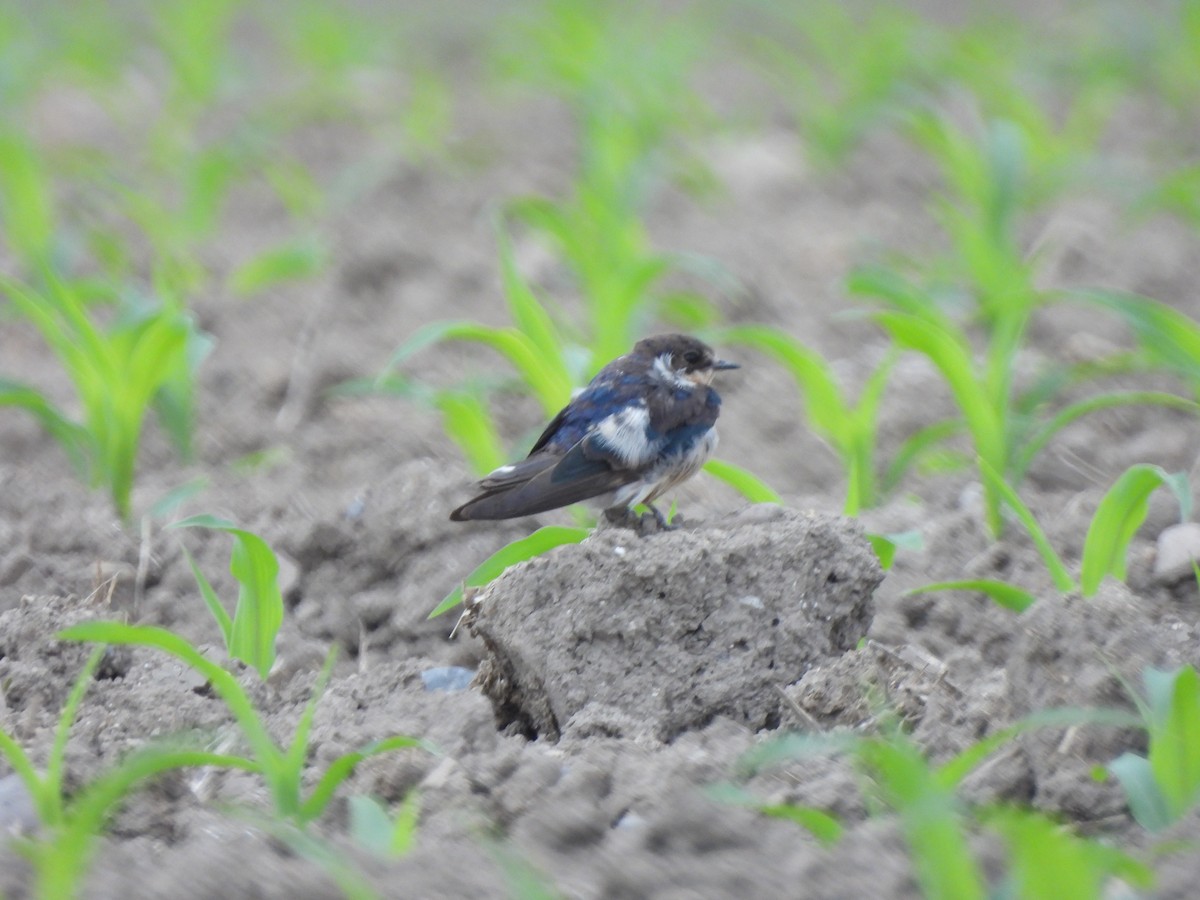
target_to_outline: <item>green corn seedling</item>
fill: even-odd
[[[1195,804],[1200,794],[1200,755],[1195,751],[1200,744],[1200,677],[1190,665],[1171,673],[1148,668],[1143,674],[1147,700],[1134,695],[1149,735],[1149,754],[1145,757],[1126,752],[1108,766],[1124,789],[1132,814],[1142,826],[1152,831],[1160,831],[1176,821]]]
[[[1008,847],[1010,862],[1002,895],[1029,900],[1088,900],[1105,895],[1114,878],[1141,889],[1151,887],[1154,874],[1145,864],[1099,841],[1083,838],[1046,816],[1024,809],[1001,807],[983,811],[980,817],[989,829],[999,833]]]
[[[90,656],[65,703],[55,730],[54,740],[44,772],[40,774],[30,758],[11,736],[0,729],[0,750],[31,796],[41,827],[39,836],[19,839],[18,847],[32,863],[35,873],[35,895],[43,900],[76,897],[95,851],[95,844],[109,816],[139,783],[169,769],[207,765],[241,767],[237,758],[205,752],[159,746],[140,750],[69,797],[64,792],[64,765],[67,740],[80,705],[106,648],[98,647]]]
[[[234,614],[231,618],[209,582],[185,547],[184,552],[207,607],[220,628],[229,656],[245,663],[255,669],[261,678],[266,679],[274,663],[276,638],[283,620],[284,606],[277,580],[279,565],[275,554],[262,538],[227,521],[208,515],[199,515],[174,523],[171,528],[202,528],[225,532],[235,539],[229,568],[239,586],[239,594]]]
[[[205,657],[185,639],[165,629],[110,622],[90,622],[71,627],[57,635],[62,640],[138,646],[160,650],[176,658],[203,676],[225,703],[234,717],[250,749],[248,756],[227,758],[225,763],[260,774],[268,790],[276,815],[302,828],[321,815],[339,787],[363,760],[381,753],[413,748],[429,750],[429,745],[418,739],[406,737],[386,738],[337,757],[320,776],[310,790],[304,791],[304,770],[308,759],[310,734],[316,707],[331,674],[334,657],[331,653],[317,680],[312,696],[301,716],[290,742],[282,746],[276,742],[245,691],[231,673]]]
[[[390,816],[384,806],[373,798],[359,795],[349,798],[350,832],[357,842],[380,857],[402,857],[409,851],[414,843],[421,805],[419,792],[414,788],[408,793],[394,817]]]
[[[37,416],[73,460],[85,460],[92,485],[107,487],[119,516],[128,520],[138,447],[144,420],[152,404],[167,386],[179,386],[181,373],[191,374],[198,362],[189,352],[197,349],[195,328],[189,317],[165,307],[118,317],[106,327],[99,324],[96,313],[76,287],[54,280],[45,293],[37,293],[6,278],[0,284],[13,306],[35,326],[72,381],[82,413],[82,421],[76,423],[48,399],[29,386],[6,381],[0,400],[20,405]],[[176,421],[175,428],[183,428],[183,421]]]
[[[1062,831],[1054,822],[1033,811],[1000,807],[970,807],[955,795],[965,778],[996,751],[1024,733],[1041,728],[1059,728],[1083,724],[1128,727],[1135,717],[1120,711],[1092,709],[1061,709],[1038,712],[977,742],[938,765],[931,764],[914,740],[896,729],[870,738],[846,732],[783,735],[749,752],[738,764],[742,776],[814,755],[847,754],[863,774],[865,798],[877,814],[889,811],[898,817],[923,896],[937,900],[992,896],[981,868],[976,862],[967,837],[978,826],[997,830],[1010,846],[1008,876],[1013,885],[1036,883],[1067,887],[1098,883],[1114,874],[1140,887],[1150,883],[1149,868],[1122,853]],[[790,804],[763,805],[741,788],[722,785],[713,792],[714,799],[759,808],[764,815],[795,821],[826,843],[837,841],[843,826],[821,810]],[[1095,895],[1072,891],[1067,895],[1084,900]],[[1058,895],[1034,892],[1017,895],[1040,898]]]
[[[1062,429],[1085,416],[1106,409],[1134,405],[1160,406],[1200,415],[1200,406],[1189,400],[1163,391],[1127,391],[1100,393],[1049,412],[1043,411],[1067,388],[1096,375],[1130,370],[1137,364],[1122,355],[1108,361],[1046,372],[1036,385],[1021,393],[1013,388],[1013,374],[1028,322],[1027,311],[1002,313],[1002,325],[992,332],[981,361],[967,332],[934,304],[929,295],[893,271],[861,270],[850,278],[851,291],[882,298],[888,307],[872,315],[899,346],[922,354],[933,364],[949,388],[962,419],[939,422],[915,434],[896,454],[907,462],[930,447],[964,431],[971,438],[985,491],[985,515],[990,532],[997,537],[1003,531],[1001,483],[1017,487],[1036,457]],[[1187,340],[1187,334],[1176,339],[1176,345]],[[1153,310],[1162,322],[1166,317],[1158,310]],[[997,476],[990,478],[985,467]]]
[[[574,0],[550,0],[516,36],[503,65],[510,74],[561,95],[572,112],[579,135],[580,161],[570,196],[560,200],[532,198],[511,203],[510,214],[550,240],[575,275],[586,310],[587,358],[582,376],[590,377],[601,365],[624,352],[643,331],[662,301],[649,294],[655,282],[673,265],[672,259],[652,251],[640,210],[678,135],[692,131],[705,114],[687,83],[698,46],[693,22],[674,18],[668,23],[646,8],[624,3],[598,5]]]
[[[902,10],[880,5],[862,10],[823,0],[802,8],[770,10],[770,28],[753,37],[752,53],[761,60],[781,96],[789,99],[810,158],[822,170],[840,164],[874,127],[897,121],[920,96],[926,85],[936,77],[947,37],[931,23]]]
[[[1183,522],[1189,519],[1192,506],[1190,486],[1184,473],[1171,474],[1157,466],[1139,463],[1126,470],[1103,497],[1090,522],[1083,549],[1078,582],[1072,575],[1032,513],[1012,488],[991,467],[981,463],[985,484],[990,485],[1003,505],[1009,508],[1033,541],[1056,589],[1061,592],[1080,591],[1084,597],[1094,596],[1106,576],[1111,575],[1122,581],[1126,578],[1126,561],[1129,544],[1146,517],[1150,495],[1160,487],[1167,487],[1178,500]],[[965,579],[933,583],[909,591],[913,594],[952,590],[983,593],[999,605],[1021,613],[1036,601],[1035,594],[1008,582],[990,579]]]
[[[856,405],[846,400],[828,363],[799,342],[776,330],[760,326],[740,326],[719,331],[716,340],[723,344],[746,346],[766,354],[784,366],[795,380],[804,397],[807,418],[814,431],[830,444],[841,461],[847,477],[847,489],[844,513],[856,516],[861,510],[875,505],[880,498],[875,459],[878,413],[891,367],[891,357],[879,366],[869,378]]]
[[[1137,295],[1102,291],[1076,293],[1078,299],[1115,313],[1127,322],[1144,355],[1143,365],[1153,368],[1164,368],[1176,374],[1185,380],[1196,397],[1200,399],[1200,324],[1186,315],[1159,301]]]

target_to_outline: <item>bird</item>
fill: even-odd
[[[661,530],[670,527],[653,502],[668,490],[696,474],[717,446],[716,422],[722,401],[711,383],[717,371],[741,368],[738,364],[718,358],[710,346],[686,334],[662,334],[639,340],[631,352],[608,363],[549,423],[525,459],[498,467],[477,483],[478,495],[449,514],[452,521],[509,519],[542,512],[598,498],[610,523],[628,522],[637,504],[646,504]]]

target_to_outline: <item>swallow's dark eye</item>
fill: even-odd
[[[683,354],[683,360],[689,365],[694,366],[701,362],[702,355],[698,350],[689,350]]]

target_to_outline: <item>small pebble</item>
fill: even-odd
[[[475,671],[468,668],[456,666],[430,668],[421,672],[421,677],[426,691],[461,691],[467,689],[475,675]]]
[[[618,819],[613,828],[620,829],[637,829],[645,826],[645,819],[641,816],[634,812],[627,811]]]
[[[1192,565],[1194,561],[1200,560],[1200,524],[1188,522],[1174,525],[1163,530],[1157,539],[1157,553],[1153,573],[1155,580],[1161,583],[1173,583],[1194,577]]]

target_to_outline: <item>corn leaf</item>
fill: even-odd
[[[985,885],[966,838],[963,821],[952,794],[939,784],[917,746],[906,739],[897,736],[890,740],[877,740],[864,743],[857,754],[880,785],[886,801],[900,814],[903,833],[910,847],[915,874],[925,896],[931,900],[983,900],[987,896]]]
[[[51,191],[51,183],[42,166],[39,154],[27,139],[12,132],[0,133],[0,219],[11,248],[27,265],[34,267],[48,262],[53,239],[54,225],[53,197]]]
[[[1141,296],[1111,292],[1084,292],[1072,295],[1115,311],[1128,322],[1145,351],[1154,359],[1186,376],[1200,389],[1200,325],[1195,320],[1163,303]]]
[[[1015,896],[1028,900],[1087,900],[1104,895],[1103,887],[1112,874],[1142,887],[1150,887],[1154,875],[1146,865],[1115,849],[1077,836],[1065,827],[1036,812],[1009,808],[985,814],[985,822],[1003,836],[1010,849],[1010,875]]]
[[[848,421],[851,411],[843,397],[829,366],[820,356],[788,336],[776,330],[761,326],[741,326],[722,330],[714,338],[724,345],[743,345],[767,354],[782,364],[792,376],[804,397],[807,416],[814,430],[832,445],[841,456],[848,446]]]
[[[923,539],[920,531],[912,531],[885,534],[867,533],[866,537],[876,554],[881,566],[885,570],[890,569],[894,561],[897,551],[902,548],[907,550],[918,551],[923,549]]]
[[[980,458],[978,464],[985,483],[1001,500],[1009,506],[1027,531],[1041,555],[1056,588],[1064,593],[1076,589],[1075,581],[1050,543],[1044,531],[1034,517],[1032,513],[1012,488],[986,461]]]
[[[231,673],[202,654],[186,639],[166,629],[149,626],[139,626],[116,622],[93,621],[81,623],[63,630],[56,635],[57,640],[89,642],[150,647],[161,650],[175,657],[205,677],[236,718],[243,733],[252,748],[255,759],[266,775],[277,770],[283,765],[283,755],[264,726],[245,691]]]
[[[192,555],[187,549],[183,547],[183,552],[199,588],[206,605],[217,623],[222,635],[227,652],[232,645],[233,621],[221,603],[210,583],[198,567]]]
[[[232,621],[228,647],[230,656],[243,661],[257,670],[261,678],[266,678],[275,660],[275,641],[283,619],[283,602],[277,581],[279,565],[275,554],[261,537],[210,515],[197,515],[171,525],[178,528],[198,527],[225,532],[235,539],[229,568],[239,585],[239,596]]]
[[[731,486],[745,498],[753,503],[772,503],[782,505],[782,499],[771,487],[747,470],[725,461],[717,459],[709,459],[703,468],[706,472]]]
[[[1164,702],[1151,695],[1151,703],[1156,714],[1151,730],[1148,760],[1155,780],[1165,800],[1172,820],[1177,819],[1194,804],[1200,791],[1200,718],[1200,677],[1192,666],[1186,666],[1174,673],[1147,673],[1147,685],[1155,675],[1169,685],[1168,699]]]
[[[465,321],[448,321],[432,323],[418,330],[393,354],[381,377],[385,377],[416,352],[440,341],[459,340],[482,344],[490,347],[505,356],[518,371],[527,385],[540,402],[548,415],[556,414],[570,400],[572,384],[555,365],[546,362],[535,345],[526,334],[515,328],[495,328]]]
[[[90,437],[86,429],[68,418],[63,411],[37,390],[29,386],[5,379],[0,379],[0,406],[12,406],[22,408],[32,414],[46,431],[56,440],[66,454],[73,468],[82,476],[87,476],[91,448]]]
[[[1168,486],[1175,494],[1187,519],[1192,501],[1185,474],[1169,474],[1160,467],[1148,464],[1136,464],[1124,472],[1102,499],[1090,523],[1082,555],[1080,587],[1085,596],[1094,596],[1105,576],[1110,574],[1123,581],[1126,575],[1126,557],[1129,544],[1146,518],[1150,495],[1161,486]]]
[[[1036,601],[1036,596],[1017,586],[1002,581],[987,579],[974,579],[932,583],[909,591],[908,594],[917,594],[953,590],[969,591],[983,593],[1000,606],[1021,613]]]
[[[590,529],[558,526],[545,526],[526,537],[510,543],[490,556],[467,576],[464,586],[481,586],[487,584],[512,565],[538,556],[562,544],[581,542],[591,533]],[[431,619],[445,613],[463,601],[463,585],[446,596],[427,617]]]
[[[229,277],[229,289],[236,295],[243,297],[251,296],[283,283],[311,278],[322,270],[327,263],[327,254],[324,247],[312,238],[302,238],[288,241],[260,253],[238,267]]]
[[[1200,416],[1200,404],[1169,393],[1154,391],[1130,391],[1101,395],[1071,404],[1056,413],[1051,420],[1039,428],[1019,450],[1012,465],[1014,482],[1020,481],[1037,455],[1056,434],[1068,425],[1084,416],[1101,410],[1134,405],[1150,405],[1180,410]]]
[[[769,804],[759,807],[760,812],[772,818],[785,819],[800,825],[806,829],[823,844],[833,844],[839,839],[843,831],[843,827],[837,819],[821,810],[815,808],[793,804]]]
[[[436,393],[434,402],[443,417],[443,426],[446,433],[463,451],[475,472],[482,475],[492,471],[505,462],[503,447],[487,407],[479,397],[467,391],[441,391]]]
[[[514,323],[540,354],[543,361],[563,381],[570,382],[570,375],[564,362],[562,350],[563,342],[551,318],[517,268],[510,239],[502,224],[498,223],[496,230],[499,247],[502,279],[506,300]]]
[[[873,318],[890,333],[895,343],[924,354],[938,369],[949,386],[973,440],[981,467],[986,464],[1001,472],[1006,470],[1007,449],[1003,419],[994,399],[976,375],[971,348],[963,335],[931,312],[920,315],[885,311],[874,313]],[[987,522],[992,535],[1000,535],[1002,528],[996,482],[984,476]]]
[[[353,774],[359,763],[366,759],[388,752],[405,749],[431,750],[431,746],[421,739],[400,736],[396,736],[377,741],[359,749],[342,755],[336,758],[325,771],[302,808],[301,821],[308,821],[316,818],[323,812],[338,786]]]
[[[1170,806],[1155,778],[1149,759],[1127,751],[1109,764],[1108,769],[1116,777],[1122,788],[1134,819],[1143,827],[1152,832],[1163,830],[1173,823],[1175,817],[1171,813]]]

